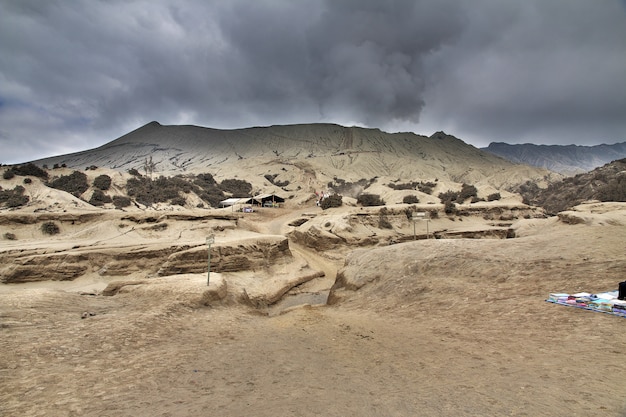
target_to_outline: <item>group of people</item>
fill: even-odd
[[[315,193],[317,198],[316,199],[316,206],[321,206],[322,201],[326,198],[330,197],[330,193],[326,191],[322,191],[318,192],[316,191]]]

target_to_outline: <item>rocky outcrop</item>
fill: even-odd
[[[546,217],[542,209],[523,205],[508,204],[501,206],[486,203],[461,206],[454,215],[442,215],[435,209],[429,209],[432,219],[430,233],[425,230],[424,223],[420,223],[420,233],[415,233],[414,225],[410,219],[409,207],[384,208],[372,208],[354,213],[312,219],[291,232],[289,236],[294,242],[319,251],[344,250],[348,248],[379,246],[429,238],[447,239],[451,238],[492,239],[503,239],[516,237],[510,227],[513,221],[521,219],[542,218]],[[457,227],[448,229],[449,223],[442,228],[442,222],[436,223],[440,217],[443,221],[475,217],[494,221],[489,223],[481,222],[480,226],[461,229]]]
[[[224,244],[215,245],[211,247],[211,270],[218,272],[233,272],[245,270],[255,270],[267,268],[272,265],[284,262],[292,257],[289,247],[287,238],[280,236],[265,236],[261,238],[241,240],[232,245]],[[186,273],[199,273],[207,270],[208,258],[206,245],[181,251],[171,254],[158,271],[158,275],[170,275]]]
[[[103,276],[125,276],[141,271],[145,276],[182,274],[203,272],[207,270],[207,250],[206,245],[195,246],[181,245],[164,246],[160,243],[150,247],[142,245],[128,247],[106,248],[89,247],[76,249],[60,250],[49,254],[46,250],[34,251],[8,251],[0,254],[0,283],[19,283],[51,280],[60,281],[73,280],[89,272],[95,272]],[[274,265],[288,262],[292,258],[287,238],[280,236],[264,236],[233,242],[232,244],[222,243],[211,248],[211,270],[217,272],[231,272],[262,269]]]
[[[0,218],[0,225],[12,225],[10,224],[27,225],[41,223],[47,221],[57,221],[62,223],[83,224],[97,220],[105,217],[106,212],[89,212],[67,213],[47,213],[43,212],[37,213],[24,213],[17,211],[19,212],[3,212]]]
[[[289,236],[297,243],[310,248],[313,248],[319,251],[325,251],[334,249],[345,245],[347,243],[340,236],[314,226],[300,230],[294,230]]]
[[[143,246],[134,247],[104,248],[85,248],[61,250],[51,253],[44,250],[35,253],[31,252],[11,251],[0,254],[0,283],[19,283],[51,280],[56,281],[71,281],[88,272],[94,271],[103,276],[125,276],[137,272],[144,272],[148,275],[154,274],[158,269],[162,260],[174,252],[188,248],[188,246],[176,246],[147,248]]]

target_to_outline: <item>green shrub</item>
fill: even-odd
[[[15,234],[13,233],[7,232],[2,236],[7,240],[16,240],[17,238]]]
[[[252,191],[252,185],[246,181],[235,179],[225,179],[220,183],[219,188],[224,192],[231,193],[233,197],[238,197],[242,198],[250,196]]]
[[[29,201],[29,197],[25,195],[14,195],[7,199],[7,200],[5,204],[7,208],[13,208],[20,207],[26,205]]]
[[[181,192],[186,194],[193,192],[213,207],[217,207],[225,197],[224,191],[231,193],[233,197],[250,197],[252,190],[252,185],[246,181],[235,179],[226,179],[219,185],[211,174],[205,173],[194,176],[184,177],[180,175],[170,178],[162,176],[154,180],[147,176],[137,175],[127,180],[126,187],[127,194],[139,203],[149,206],[155,203],[166,202],[178,205],[186,205],[188,199],[181,196]]]
[[[198,174],[194,180],[193,183],[203,189],[206,190],[217,187],[217,183],[214,178],[210,173],[204,173],[202,174]]]
[[[25,189],[22,185],[17,185],[14,189],[10,190],[4,190],[0,189],[0,204],[4,204],[8,208],[14,208],[19,207],[25,205],[29,202],[29,197],[26,195],[24,195]]]
[[[361,179],[356,182],[346,182],[345,180],[335,177],[333,182],[328,182],[328,187],[334,190],[335,193],[349,196],[353,197],[357,197],[361,190],[367,189],[372,184],[376,181],[376,177],[369,180]]]
[[[216,183],[211,183],[212,179],[209,174],[209,178],[196,178],[192,181],[188,180],[181,176],[168,178],[163,176],[153,180],[148,177],[134,177],[129,179],[126,184],[126,188],[128,195],[132,197],[138,202],[147,206],[161,202],[170,202],[170,204],[178,204],[182,202],[180,192],[187,193],[194,192],[203,200],[209,202],[212,206],[217,207],[219,201],[223,200],[224,196],[223,192],[217,188]],[[248,183],[250,191],[252,186]],[[217,198],[213,198],[214,194]]]
[[[420,182],[417,187],[418,187],[418,190],[426,194],[432,194],[433,190],[436,186],[436,184],[432,182]]]
[[[32,183],[32,179],[28,177],[26,177],[25,179],[24,177],[23,183],[26,184],[30,184]]]
[[[320,207],[324,210],[325,210],[332,207],[338,207],[342,206],[342,196],[338,194],[333,194],[328,197],[323,199],[321,202]]]
[[[60,230],[59,226],[55,223],[51,221],[50,221],[43,223],[41,226],[41,231],[45,234],[49,235],[53,235],[57,234],[61,231]]]
[[[444,212],[447,214],[455,214],[457,210],[454,202],[450,200],[449,200],[445,202],[444,208]]]
[[[33,176],[45,179],[49,178],[48,177],[48,173],[43,169],[32,163],[29,163],[24,165],[18,165],[14,166],[10,169],[14,175],[23,176]]]
[[[454,191],[448,190],[448,191],[440,193],[438,196],[441,202],[445,204],[448,201],[456,201],[459,195],[459,193]]]
[[[413,195],[406,195],[408,196],[404,196],[403,201],[404,204],[414,204],[419,203],[419,199],[417,196]]]
[[[176,205],[184,207],[185,206],[187,202],[185,198],[180,196],[178,197],[171,199],[170,203],[173,205]]]
[[[405,183],[395,184],[391,183],[387,184],[388,187],[393,189],[396,190],[415,190],[418,185],[418,182],[412,182],[410,183]]]
[[[105,191],[109,189],[112,181],[110,176],[106,175],[99,175],[99,176],[95,178],[93,182],[93,186],[101,190]]]
[[[378,227],[382,229],[393,229],[393,227],[389,220],[387,216],[388,212],[385,206],[380,210],[379,215],[379,220]]]
[[[379,223],[378,227],[382,229],[393,229],[393,227],[392,225],[387,218],[388,217],[380,217],[379,219]]]
[[[89,204],[96,206],[102,206],[106,203],[108,203],[112,202],[112,201],[111,197],[105,194],[102,190],[98,189],[95,189],[89,201]]]
[[[523,197],[522,201],[524,204],[531,205],[535,204],[538,197],[542,192],[542,189],[534,182],[529,180],[523,184],[518,187],[518,191]]]
[[[395,184],[391,183],[386,185],[395,190],[414,190],[416,189],[426,194],[431,194],[434,187],[436,187],[436,184],[432,182],[427,182],[419,181],[421,182],[413,181],[414,182],[406,183]]]
[[[371,194],[366,194],[364,193],[359,195],[357,199],[357,203],[362,205],[363,206],[380,206],[385,205],[385,201],[381,199],[379,195]]]
[[[477,190],[475,186],[467,184],[463,183],[465,184],[462,184],[462,188],[457,197],[456,202],[458,203],[462,203],[467,199],[471,197],[476,197],[477,195]]]
[[[488,194],[487,201],[496,201],[501,199],[501,197],[500,193],[496,192],[497,193],[493,193],[489,195]]]
[[[132,168],[128,170],[128,173],[133,176],[137,177],[141,177],[142,176],[140,172],[136,169],[134,168]]]
[[[120,209],[127,207],[131,205],[131,200],[129,197],[123,196],[113,196],[112,201],[115,207],[115,208]]]
[[[136,176],[127,180],[126,186],[126,190],[128,195],[135,198],[139,203],[143,204],[148,205],[152,204],[153,200],[151,193],[151,185],[152,183],[149,178],[140,176]]]
[[[626,176],[623,175],[611,180],[603,187],[598,190],[597,195],[599,200],[604,202],[609,201],[622,202],[626,202]]]
[[[83,173],[75,170],[72,174],[56,178],[48,184],[51,188],[59,189],[68,192],[76,197],[80,197],[89,187],[87,180],[87,176]]]
[[[225,196],[221,190],[217,189],[213,189],[211,190],[202,192],[198,195],[202,200],[206,202],[212,207],[218,207],[220,202],[220,201],[224,200]]]
[[[7,180],[11,179],[15,177],[15,174],[13,170],[11,169],[7,169],[3,174],[3,179]]]

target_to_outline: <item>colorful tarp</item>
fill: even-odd
[[[584,292],[572,294],[562,293],[551,293],[546,301],[549,302],[566,306],[580,308],[593,311],[606,313],[626,318],[626,300],[618,300],[618,291],[609,291],[595,294]]]

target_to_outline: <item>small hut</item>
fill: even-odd
[[[254,198],[228,198],[228,199],[220,201],[219,206],[221,208],[228,207],[232,207],[234,212],[236,205],[244,206],[261,205],[262,203]]]
[[[285,199],[281,197],[274,194],[265,194],[261,195],[256,195],[253,199],[260,202],[263,207],[280,207],[285,201]]]

